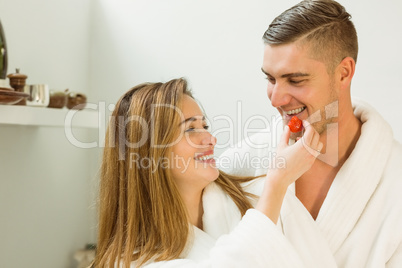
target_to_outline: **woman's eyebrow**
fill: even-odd
[[[198,116],[196,117],[191,117],[187,118],[180,123],[180,125],[181,125],[187,122],[191,121],[195,121],[201,119],[203,121],[205,121],[205,116]]]

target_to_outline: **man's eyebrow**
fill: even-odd
[[[190,117],[188,118],[187,118],[180,123],[180,125],[181,125],[187,122],[191,121],[195,121],[201,118],[199,117]],[[201,119],[203,121],[205,121],[205,116],[202,116]]]
[[[281,78],[298,77],[304,77],[309,76],[309,74],[300,72],[295,72],[297,73],[290,73],[281,75]],[[273,75],[271,75],[265,71],[264,71],[262,67],[261,69],[262,71],[265,75],[273,77],[271,76]]]
[[[305,77],[310,75],[306,73],[297,72],[295,73],[290,73],[282,75],[281,76],[282,78],[295,77]]]
[[[264,74],[268,76],[268,75],[270,76],[272,75],[270,75],[265,71],[264,70],[262,67],[261,70]]]

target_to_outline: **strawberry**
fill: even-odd
[[[289,122],[288,125],[290,129],[290,131],[295,133],[301,131],[302,129],[302,122],[297,116],[293,116]]]

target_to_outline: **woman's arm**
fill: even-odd
[[[387,262],[385,267],[388,268],[395,268],[402,267],[402,243],[400,243],[398,247],[388,262]]]
[[[323,145],[319,140],[319,133],[305,121],[302,121],[306,131],[301,138],[293,145],[288,145],[290,134],[289,126],[285,126],[276,154],[276,158],[281,158],[284,162],[284,166],[279,167],[274,167],[267,172],[264,188],[256,207],[256,209],[260,211],[273,221],[275,223],[277,222],[287,188],[309,169],[311,168]],[[283,163],[282,161],[276,161],[276,163],[280,162]]]
[[[284,157],[286,163],[285,167],[275,169],[268,172],[262,194],[255,209],[249,210],[235,229],[229,235],[224,235],[218,239],[214,247],[211,249],[209,258],[205,261],[199,262],[183,259],[152,263],[144,267],[150,268],[189,267],[297,267],[304,267],[302,260],[291,244],[278,229],[275,224],[277,221],[284,197],[288,186],[292,183],[311,167],[322,146],[319,141],[319,135],[313,128],[306,125],[306,130],[302,138],[297,141],[294,145],[288,146],[290,133],[288,127],[286,127],[277,151],[277,157]],[[327,267],[333,267],[333,262],[329,262]]]
[[[238,267],[268,268],[270,267],[293,268],[305,267],[301,259],[298,254],[272,221],[260,212],[254,209],[249,209],[237,227],[229,235],[224,235],[218,239],[215,245],[210,251],[209,259],[199,262],[186,259],[179,259],[170,261],[156,262],[143,266],[147,268],[156,268],[185,267],[192,268],[229,267],[233,268]],[[133,263],[132,268],[136,267]]]

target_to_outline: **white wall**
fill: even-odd
[[[77,91],[85,93],[89,92],[88,66],[89,56],[89,49],[90,6],[90,0],[57,1],[47,0],[36,0],[32,1],[22,0],[0,0],[0,10],[1,20],[5,31],[9,55],[8,73],[14,73],[16,68],[20,68],[22,73],[28,75],[27,84],[47,83],[51,89],[62,90],[68,88],[72,91]]]
[[[73,255],[75,251],[84,247],[87,242],[94,242],[94,213],[87,208],[92,204],[92,178],[89,159],[94,157],[92,152],[71,146],[65,136],[63,127],[29,127],[0,125],[0,267],[20,268],[25,267],[76,267]],[[89,66],[89,54],[90,0],[53,1],[49,0],[0,0],[0,17],[5,31],[9,52],[9,66],[8,73],[14,72],[16,67],[21,68],[21,72],[28,75],[27,83],[46,83],[53,89],[62,90],[66,88],[85,93],[89,92],[88,70]],[[85,139],[90,133],[85,129],[75,129],[74,133]]]
[[[399,116],[397,111],[402,99],[402,85],[399,80],[402,69],[402,32],[400,28],[402,25],[402,2],[395,0],[376,1],[374,0],[362,1],[343,1],[351,13],[359,35],[359,56],[354,81],[352,85],[352,91],[354,95],[366,100],[376,108],[393,127],[395,138],[402,143],[402,124],[399,123]]]
[[[289,7],[298,2],[294,0],[274,1],[239,1],[227,0],[215,1],[157,0],[153,1],[137,0],[101,0],[96,7],[93,29],[92,58],[91,64],[92,90],[91,94],[94,98],[115,102],[120,95],[134,85],[146,81],[163,81],[183,76],[189,79],[196,96],[201,102],[211,120],[220,115],[227,115],[233,118],[235,133],[231,135],[221,133],[217,135],[219,144],[224,147],[244,136],[237,133],[238,126],[244,126],[246,120],[256,113],[270,119],[275,112],[271,107],[265,91],[266,83],[260,70],[262,62],[262,46],[261,36],[273,18]],[[398,115],[395,111],[402,98],[402,93],[398,73],[402,68],[402,52],[400,48],[402,44],[402,2],[394,0],[376,1],[356,0],[358,1],[341,1],[352,15],[358,31],[360,42],[360,51],[356,74],[352,87],[353,95],[363,98],[376,107],[380,112],[392,125],[396,138],[402,141],[402,125],[398,123]],[[222,120],[216,120],[213,125],[213,131],[229,127],[229,123]],[[239,121],[237,104],[241,100],[242,112],[242,122]],[[259,127],[263,126],[262,121],[254,121],[252,126]],[[217,149],[218,153],[224,149]]]

